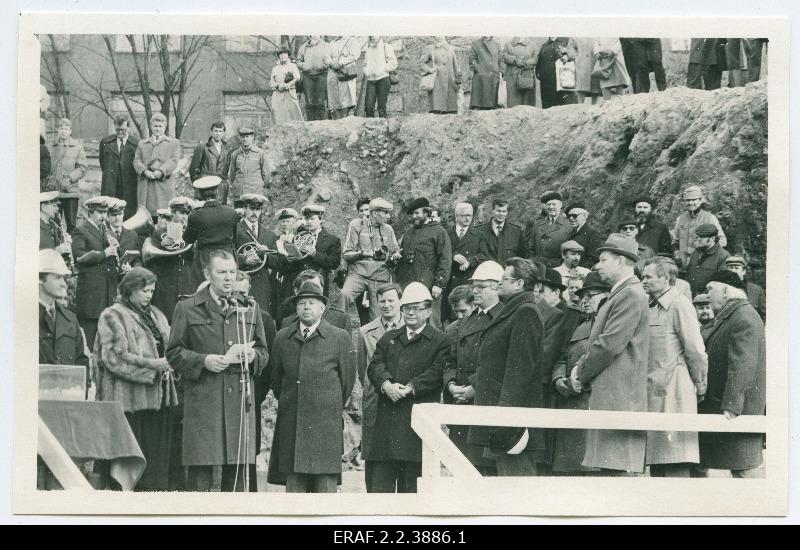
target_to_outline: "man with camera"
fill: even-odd
[[[377,318],[380,312],[377,296],[377,288],[393,279],[390,270],[400,258],[399,246],[393,229],[387,222],[394,205],[381,198],[375,198],[369,202],[369,218],[358,217],[349,224],[345,245],[342,255],[348,264],[348,272],[341,293],[355,301],[365,292],[368,292],[370,320]]]

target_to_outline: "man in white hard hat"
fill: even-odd
[[[85,354],[84,337],[75,314],[59,303],[67,299],[67,278],[71,273],[59,252],[53,249],[41,249],[39,255],[39,363],[46,364],[82,365],[88,369],[88,359]]]
[[[421,474],[421,440],[411,427],[411,411],[414,403],[439,403],[442,386],[442,374],[449,351],[449,345],[445,336],[429,324],[433,297],[425,284],[413,282],[405,287],[401,300],[401,310],[405,323],[404,327],[387,331],[379,341],[367,371],[369,379],[378,394],[377,413],[370,450],[372,491],[380,493],[415,493],[417,488],[417,479]]]
[[[451,334],[451,344],[450,353],[443,376],[443,381],[445,385],[444,398],[445,403],[466,404],[473,404],[475,397],[474,379],[478,366],[478,356],[483,332],[490,323],[499,316],[503,308],[498,292],[505,271],[499,263],[489,260],[478,265],[470,279],[475,308],[470,316],[459,321],[454,334]],[[483,475],[497,475],[497,468],[494,458],[482,456],[484,447],[468,443],[469,426],[450,425],[449,430],[449,437]]]

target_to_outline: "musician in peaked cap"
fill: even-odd
[[[141,253],[138,236],[136,232],[123,227],[123,220],[127,204],[125,200],[109,197],[108,204],[107,219],[107,223],[109,231],[109,236],[113,236],[119,244],[118,249],[119,258],[122,258],[126,252],[138,254],[138,258],[134,258],[129,262],[123,262],[119,269],[126,271],[133,267],[141,264]]]
[[[687,267],[687,279],[690,284],[693,295],[703,292],[706,284],[713,273],[725,268],[725,261],[730,256],[729,252],[722,247],[717,227],[712,224],[704,224],[697,227],[695,231],[696,236],[695,247],[689,259]]]
[[[109,203],[117,200],[106,196],[96,196],[85,201],[84,206],[87,211],[85,219],[76,228],[72,235],[72,253],[78,273],[76,293],[76,315],[84,331],[89,349],[93,349],[98,320],[102,311],[113,303],[116,297],[118,280],[117,264],[120,256],[119,247],[109,236],[110,232],[106,223]]]
[[[238,130],[242,145],[231,154],[229,165],[229,188],[234,207],[239,207],[242,193],[265,193],[269,186],[270,166],[263,149],[255,145],[255,131],[248,127],[243,127]]]
[[[557,267],[562,261],[561,246],[569,237],[572,227],[562,210],[562,197],[559,192],[551,191],[543,194],[540,199],[545,208],[546,214],[534,220],[529,234],[528,255],[541,261],[549,267]]]
[[[748,299],[753,307],[757,310],[763,321],[766,321],[766,298],[764,290],[762,287],[754,283],[747,278],[747,263],[744,257],[736,256],[730,256],[725,261],[725,268],[737,274],[745,283]]]
[[[158,281],[151,302],[162,311],[170,323],[174,309],[181,296],[194,294],[196,288],[192,272],[193,249],[188,243],[177,241],[168,235],[166,223],[171,222],[186,227],[189,214],[192,210],[194,201],[187,197],[180,196],[169,200],[169,209],[159,209],[159,226],[145,242],[143,249],[143,258],[146,267],[156,274]]]
[[[277,237],[267,226],[262,223],[262,215],[270,217],[270,202],[264,195],[253,193],[244,193],[240,199],[244,208],[244,216],[237,225],[235,245],[240,270],[244,270],[249,272],[251,283],[251,289],[250,293],[256,300],[264,311],[270,311],[273,288],[271,280],[270,268],[276,261],[276,247]],[[248,243],[254,244],[246,254],[241,248]],[[258,266],[264,264],[260,269],[255,270]]]
[[[222,178],[216,176],[205,176],[193,182],[193,186],[196,190],[199,200],[206,202],[200,207],[195,209],[189,214],[183,236],[185,244],[193,244],[193,263],[192,267],[193,283],[195,287],[205,280],[203,273],[210,252],[214,250],[225,250],[234,255],[235,249],[236,232],[239,216],[233,208],[222,204],[217,200],[217,195]]]
[[[40,192],[40,234],[39,249],[57,249],[60,254],[68,254],[71,250],[71,246],[68,241],[69,235],[63,231],[59,221],[59,195],[58,191]]]

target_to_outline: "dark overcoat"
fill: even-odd
[[[544,216],[536,219],[533,224],[529,237],[528,250],[528,257],[536,258],[542,261],[550,267],[555,267],[561,264],[561,244],[567,241],[573,228],[562,212],[551,224],[549,216]]]
[[[691,288],[693,296],[704,292],[707,284],[714,273],[725,268],[725,261],[731,254],[722,247],[720,243],[716,243],[714,246],[707,250],[703,250],[695,249],[692,253],[689,260],[687,278]]]
[[[40,218],[40,233],[39,250],[46,249],[54,249],[62,243],[63,239],[60,228],[54,221],[46,222]]]
[[[481,236],[481,241],[478,256],[479,263],[489,260],[505,265],[505,260],[511,257],[526,257],[526,240],[524,228],[517,224],[507,220],[499,234],[495,235],[493,228],[493,224],[491,220],[482,224],[477,225],[475,229]]]
[[[194,249],[192,271],[195,288],[206,279],[203,273],[204,266],[210,252],[216,249],[226,250],[233,254],[235,253],[234,245],[236,236],[237,224],[240,217],[233,208],[221,204],[216,200],[207,200],[201,208],[196,209],[189,214],[182,238],[188,244],[193,244]]]
[[[764,326],[757,312],[747,300],[731,300],[716,316],[714,324],[705,335],[706,350],[708,357],[708,385],[705,398],[697,407],[700,414],[721,414],[724,409],[740,415],[765,415],[766,397],[766,347]],[[699,434],[700,460],[702,467],[717,469],[746,469],[758,467],[762,462],[762,434],[730,433],[701,433]]]
[[[540,313],[535,304],[533,292],[521,291],[503,301],[503,308],[500,313],[484,330],[478,358],[478,365],[473,385],[476,392],[475,405],[486,406],[525,407],[534,408],[543,406],[544,400],[542,393],[542,357],[545,333],[544,324]],[[511,432],[515,432],[518,428],[501,428],[472,426],[468,438],[469,443],[489,447],[490,438],[496,437],[504,439]],[[540,431],[531,429],[527,449],[543,453],[545,448],[544,436]]]
[[[451,319],[456,317],[452,314],[448,299],[449,295],[455,287],[466,284],[470,284],[470,279],[476,268],[479,263],[478,258],[478,253],[480,242],[480,235],[475,231],[474,227],[469,227],[463,237],[459,239],[455,228],[451,228],[447,232],[450,241],[452,256],[459,254],[463,255],[469,262],[468,268],[462,272],[460,265],[456,261],[451,262],[450,277],[442,297],[442,317],[445,319]]]
[[[341,240],[323,227],[317,237],[314,256],[307,256],[302,259],[292,260],[280,254],[271,254],[268,261],[271,267],[284,276],[287,285],[281,285],[278,299],[280,304],[291,295],[293,281],[299,273],[306,269],[313,269],[321,274],[324,286],[323,290],[326,297],[329,293],[330,279],[331,272],[339,267],[341,261],[342,247]]]
[[[145,267],[153,272],[157,277],[156,287],[152,299],[152,304],[159,308],[164,314],[169,322],[171,322],[173,312],[180,296],[187,296],[195,293],[197,289],[192,274],[191,269],[193,254],[193,248],[185,252],[170,256],[160,256],[149,259]],[[149,239],[155,246],[160,247],[161,238],[163,234],[154,233]]]
[[[649,318],[648,299],[639,280],[631,276],[611,292],[605,304],[600,307],[593,324],[587,353],[579,362],[578,377],[583,384],[590,384],[589,409],[643,412],[648,411],[647,385],[649,350]],[[633,472],[643,472],[645,463],[646,432],[626,430],[588,430],[586,442],[586,453],[582,464],[586,466]]]
[[[569,237],[569,240],[574,240],[584,247],[584,251],[579,265],[588,269],[592,269],[595,264],[599,261],[599,256],[597,249],[603,245],[604,241],[604,237],[597,231],[586,223],[575,232],[574,228]]]
[[[173,326],[165,353],[170,365],[182,376],[184,390],[183,450],[182,465],[229,465],[255,462],[255,405],[251,405],[246,421],[250,440],[249,453],[246,458],[238,446],[242,416],[241,412],[242,392],[241,374],[239,364],[233,364],[218,374],[205,369],[204,361],[208,354],[224,355],[231,346],[239,342],[236,311],[230,306],[224,314],[211,295],[208,287],[178,303],[173,314]],[[268,362],[267,344],[260,310],[257,305],[244,315],[248,338],[254,342],[255,358],[249,367],[251,374],[259,375]]]
[[[502,59],[500,46],[495,40],[487,40],[479,39],[472,42],[469,57],[469,63],[472,74],[472,85],[470,99],[470,107],[489,108],[493,109],[498,107],[498,87],[501,77],[501,73],[505,71],[505,64]]]
[[[51,319],[46,313],[44,308],[40,303],[39,308],[39,364],[48,364],[79,365],[88,366],[88,358],[85,353],[83,336],[75,314],[67,308],[59,305],[55,305],[55,319]]]
[[[76,294],[76,314],[79,319],[98,319],[103,310],[114,302],[117,292],[118,276],[115,266],[117,261],[112,257],[106,257],[103,251],[108,246],[108,242],[101,231],[88,221],[84,221],[76,227],[72,235],[72,251],[78,271]],[[90,348],[94,342],[89,342]]]
[[[118,149],[116,133],[102,139],[99,144],[99,161],[102,174],[100,195],[119,198],[126,201],[124,217],[126,219],[132,216],[137,210],[137,197],[138,177],[133,165],[135,155],[139,141],[136,136],[129,136],[121,150]]]
[[[745,279],[748,299],[759,314],[764,322],[766,321],[766,298],[764,289],[760,286]]]
[[[211,175],[219,177],[226,181],[228,174],[228,164],[231,152],[230,147],[225,140],[222,141],[219,155],[213,144],[213,138],[210,137],[205,143],[199,143],[193,151],[189,169],[189,174],[192,181]]]
[[[641,244],[649,247],[657,254],[661,253],[672,254],[672,237],[665,223],[651,214],[644,223],[637,224],[638,230],[637,241]]]
[[[276,256],[268,254],[265,266],[255,272],[249,274],[251,282],[250,295],[254,297],[259,304],[262,310],[270,311],[272,292],[272,278],[270,272],[270,259]],[[239,221],[236,227],[235,247],[237,252],[242,245],[255,240],[275,251],[277,237],[271,230],[259,222],[257,235],[252,235],[245,219]],[[237,259],[240,269],[246,269],[245,256],[237,254]]]
[[[410,342],[407,337],[406,327],[389,331],[379,340],[374,354],[367,368],[368,377],[378,396],[377,412],[372,439],[368,452],[371,460],[397,460],[411,462],[422,462],[421,440],[411,426],[411,412],[414,403],[439,403],[441,396],[443,371],[449,351],[449,344],[446,337],[428,323],[422,331]],[[380,389],[386,380],[414,387],[414,394],[393,403]]]
[[[552,306],[542,300],[535,304],[541,316],[545,332],[544,331],[543,349],[541,357],[541,369],[543,389],[544,406],[550,406],[551,399],[549,393],[543,388],[549,388],[552,376],[552,370],[562,351],[565,337],[564,330],[564,312],[558,308]]]
[[[268,475],[270,483],[284,484],[286,474],[296,473],[309,474],[341,474],[343,447],[343,425],[342,416],[344,405],[352,390],[356,376],[356,360],[349,333],[322,320],[315,331],[304,341],[299,328],[299,322],[280,330],[276,336],[271,363],[272,389],[278,401],[278,410]]]
[[[403,255],[396,269],[396,281],[404,288],[411,282],[418,281],[430,289],[435,285],[442,289],[446,287],[450,277],[450,268],[453,256],[450,241],[446,230],[437,222],[432,222],[421,227],[412,227],[407,230],[402,237],[400,243]]]

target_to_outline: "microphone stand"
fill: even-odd
[[[249,492],[250,475],[248,462],[250,441],[249,426],[249,417],[252,401],[248,355],[246,352],[244,357],[240,356],[240,382],[242,386],[242,400],[240,410],[239,442],[244,441],[244,457],[243,464],[244,468],[243,479],[244,487],[243,492]],[[227,300],[235,309],[237,316],[237,339],[239,344],[245,345],[251,341],[255,323],[253,322],[255,313],[254,299],[249,297],[246,308],[242,308],[238,300],[231,296]],[[245,315],[248,310],[251,311],[251,330],[248,336]],[[237,471],[234,484],[234,491],[238,481],[238,473],[241,455],[237,455]]]

